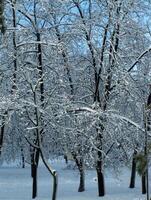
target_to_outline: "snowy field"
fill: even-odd
[[[105,200],[145,200],[146,196],[141,194],[141,188],[140,179],[141,178],[137,177],[137,183],[135,189],[130,189],[128,188],[130,172],[127,168],[123,170],[118,179],[114,174],[114,172],[109,172],[105,175],[106,191],[106,196],[102,198],[97,197],[97,183],[95,179],[96,175],[94,170],[86,170],[86,191],[82,193],[77,192],[79,181],[78,171],[69,169],[66,169],[65,165],[63,161],[56,161],[51,163],[55,166],[58,172],[59,178],[59,183],[57,200],[96,200],[100,199]],[[30,177],[30,167],[26,167],[25,170],[15,166],[7,166],[5,165],[0,167],[0,200],[31,200],[31,186],[32,180]],[[47,171],[44,166],[40,166],[38,173],[38,198],[35,200],[51,200],[51,177]]]

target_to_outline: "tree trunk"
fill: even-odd
[[[64,154],[64,159],[66,164],[68,164],[68,158],[66,154]]]
[[[146,194],[146,174],[144,172],[142,175],[142,194]]]
[[[13,80],[12,91],[11,89],[12,94],[14,94],[17,88],[16,84],[17,74],[17,52],[16,37],[16,31],[14,31],[13,32],[13,51],[14,49],[13,58],[14,56],[13,63],[13,69],[14,67],[13,72]],[[16,2],[14,1],[12,1],[12,12],[13,22],[13,26],[14,30],[16,29],[16,13],[15,6]]]
[[[32,168],[33,181],[32,192],[32,197],[33,199],[37,197],[37,166],[38,165],[34,164],[33,163]]]
[[[78,192],[82,192],[85,191],[85,178],[84,169],[83,162],[80,158],[80,169],[79,167],[80,175],[80,182]]]
[[[102,170],[102,161],[98,161],[97,164],[97,170],[96,168],[97,173],[98,185],[98,196],[104,196],[105,194],[105,187],[104,178]],[[100,151],[99,153],[101,153]]]
[[[98,147],[99,151],[97,152],[98,158],[97,157],[97,161],[96,165],[97,163],[96,169],[97,173],[98,185],[98,196],[104,196],[105,194],[105,186],[103,173],[102,168],[103,161],[102,158],[103,160],[102,153],[102,139],[103,139],[101,131],[102,133],[104,129],[105,128],[101,125],[103,124],[99,124],[100,128],[98,130],[97,128],[98,136],[98,145],[99,143]]]
[[[72,152],[73,159],[74,159],[80,173],[80,181],[79,185],[78,192],[82,192],[85,191],[85,180],[84,171],[83,158],[82,157],[78,159],[77,156],[78,155],[74,152]]]
[[[4,0],[1,0],[0,3],[0,30],[4,35],[5,31],[5,23],[4,20],[5,22],[4,13]]]
[[[37,197],[37,174],[39,159],[39,150],[35,149],[35,151],[33,152],[35,152],[32,156],[32,160],[31,169],[33,181],[32,190],[32,197],[33,199]],[[35,154],[35,159],[34,157]]]
[[[137,153],[137,152],[138,151],[134,150],[132,163],[131,174],[130,183],[129,188],[134,188],[135,187],[135,183],[136,171],[136,161],[135,157]]]
[[[21,160],[22,168],[25,168],[25,159],[22,147],[21,150]]]
[[[4,136],[5,128],[5,116],[3,116],[2,119],[2,124],[0,130],[0,155],[1,155],[3,143]],[[5,114],[7,114],[7,111],[5,111]]]
[[[45,158],[43,154],[43,152],[41,146],[41,142],[39,139],[40,149],[41,157],[43,162],[45,166],[53,177],[53,187],[52,196],[52,200],[56,200],[57,192],[58,183],[58,179],[57,172],[51,168],[51,167]]]

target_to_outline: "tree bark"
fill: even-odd
[[[33,199],[36,198],[37,194],[37,165],[33,164],[32,167],[32,172],[33,180],[32,193],[32,197]]]
[[[85,180],[84,169],[83,158],[82,157],[78,159],[77,156],[78,155],[74,152],[72,152],[73,159],[74,159],[78,168],[80,175],[80,181],[79,185],[78,192],[82,192],[85,191]]]
[[[34,149],[34,153],[32,155],[31,171],[32,179],[33,177],[32,192],[32,197],[33,199],[37,197],[37,173],[38,169],[39,157],[39,150],[38,149]]]
[[[5,24],[5,23],[4,20],[5,22],[4,18],[5,20],[4,15],[4,0],[0,0],[0,30],[4,35],[5,31],[5,27],[6,29]]]
[[[137,153],[137,152],[138,151],[134,150],[132,162],[131,175],[129,188],[134,188],[135,187],[135,183],[136,171],[136,161],[135,157]]]
[[[82,160],[80,160],[80,169],[79,167],[80,175],[80,182],[78,192],[82,192],[85,191],[85,179],[84,168]]]
[[[146,174],[144,172],[142,175],[142,194],[146,194]]]
[[[0,133],[0,154],[1,156],[3,143],[5,128],[5,117],[4,115],[2,118],[2,125],[0,129],[1,130]],[[7,114],[7,111],[5,111],[5,116]]]
[[[22,161],[21,165],[22,163],[22,168],[25,168],[25,159],[23,149],[21,147],[21,163]]]
[[[96,170],[97,172],[98,186],[98,196],[104,196],[105,194],[105,187],[104,176],[102,170],[102,155],[101,151],[98,151],[98,158]]]
[[[13,83],[11,93],[14,94],[17,88],[16,86],[16,82],[17,76],[16,77],[17,73],[17,52],[16,37],[16,30],[15,32],[16,26],[16,12],[15,7],[16,1],[12,1],[12,10],[13,26],[14,29],[13,34],[13,39],[12,37],[13,41],[13,51],[14,49],[13,55],[14,59],[13,60]]]
[[[104,196],[105,194],[105,188],[104,177],[102,172],[100,168],[97,168],[97,172],[98,184],[98,196]]]
[[[34,154],[32,155],[35,156],[35,158],[33,157],[33,161],[31,167],[33,169],[31,169],[33,181],[32,192],[32,198],[36,198],[37,196],[37,175],[39,159],[40,152],[39,149],[34,148]],[[40,96],[41,106],[43,109],[44,103],[44,87],[43,74],[42,57],[42,49],[41,44],[38,44],[37,50],[38,52],[38,64],[37,68],[39,72],[39,78],[41,79],[39,89],[40,87]],[[41,40],[41,37],[39,32],[36,33],[37,41],[38,42],[42,41]],[[43,129],[43,127],[40,131],[41,138],[42,140]],[[40,120],[42,125],[43,120],[42,117],[43,119],[42,115],[41,118],[42,119],[37,119],[37,124],[38,122],[38,120]],[[37,142],[39,142],[38,139],[38,132],[37,135]],[[35,110],[35,111],[37,115],[37,110]],[[34,99],[34,100],[36,104],[35,97]],[[36,17],[35,15],[35,19],[36,21]],[[37,125],[38,127],[38,124]]]

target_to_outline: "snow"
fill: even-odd
[[[63,161],[53,161],[52,164],[58,171],[59,181],[58,193],[57,200],[96,200],[100,199],[105,200],[145,200],[146,196],[141,194],[141,188],[140,177],[137,177],[137,183],[135,189],[129,189],[128,186],[129,184],[130,170],[125,168],[123,169],[118,178],[113,170],[107,170],[106,175],[105,173],[106,193],[107,193],[105,197],[97,197],[97,186],[96,175],[95,170],[86,170],[86,191],[81,193],[77,192],[79,181],[79,175],[77,170],[67,169]],[[31,200],[31,196],[32,180],[30,176],[30,167],[26,167],[25,169],[20,168],[14,165],[8,166],[5,163],[0,169],[0,199],[5,200]],[[51,190],[52,186],[51,183],[52,179],[50,175],[44,166],[40,164],[38,172],[38,198],[35,200],[51,200]]]

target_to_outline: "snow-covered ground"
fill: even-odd
[[[128,189],[130,172],[128,169],[124,169],[120,175],[117,179],[113,171],[108,171],[105,176],[106,188],[106,197],[97,197],[97,183],[95,179],[96,175],[94,170],[86,170],[86,191],[81,193],[77,192],[79,181],[79,176],[77,170],[66,169],[63,161],[53,161],[52,164],[57,169],[59,177],[59,182],[57,200],[100,200],[98,199],[106,200],[145,200],[146,196],[141,194],[141,188],[140,179],[141,178],[137,177],[136,189]],[[15,166],[9,166],[3,165],[5,166],[0,167],[0,200],[31,200],[31,186],[32,180],[30,177],[30,167],[26,167],[24,170]],[[51,177],[47,171],[44,166],[40,165],[38,172],[38,196],[37,200],[51,200],[51,187],[52,189],[51,181],[52,181]]]

